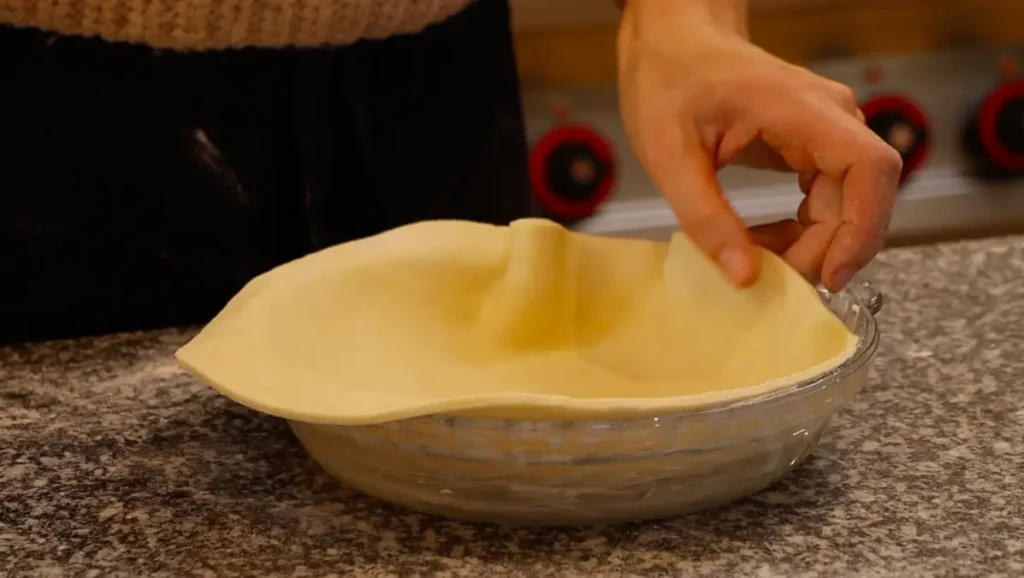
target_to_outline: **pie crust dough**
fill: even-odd
[[[822,303],[815,289],[779,257],[762,250],[761,277],[750,289],[734,289],[716,266],[685,236],[677,233],[669,243],[584,235],[544,219],[523,219],[504,227],[461,221],[426,221],[322,250],[279,267],[252,280],[177,356],[182,366],[230,398],[262,412],[311,423],[356,425],[437,413],[463,413],[520,419],[618,417],[673,412],[726,404],[784,388],[837,366],[854,351],[858,339]]]

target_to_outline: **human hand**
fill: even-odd
[[[839,290],[882,249],[903,164],[898,153],[866,127],[851,89],[776,58],[746,41],[745,0],[627,0],[618,36],[619,94],[622,117],[636,154],[672,208],[682,228],[709,256],[716,260],[735,285],[748,286],[758,276],[757,244],[782,256],[811,282],[823,282],[830,290]],[[796,172],[804,197],[795,218],[748,229],[724,197],[715,172],[729,163]]]

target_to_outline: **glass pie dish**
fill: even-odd
[[[621,523],[670,517],[724,504],[766,488],[794,469],[809,456],[835,412],[864,386],[880,339],[874,316],[882,308],[882,295],[864,282],[834,294],[819,288],[822,300],[860,339],[854,353],[836,368],[783,390],[729,405],[668,415],[609,420],[518,421],[455,415],[433,415],[365,426],[322,425],[291,421],[291,427],[310,455],[330,474],[363,493],[417,511],[459,519],[517,525],[579,525]]]

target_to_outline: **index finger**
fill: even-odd
[[[712,160],[704,148],[695,128],[675,122],[651,123],[645,133],[644,150],[640,151],[652,179],[667,200],[685,233],[709,256],[716,261],[734,284],[741,287],[750,285],[756,280],[759,270],[758,255],[744,223],[735,213],[722,192]]]

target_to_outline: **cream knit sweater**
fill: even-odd
[[[154,47],[183,50],[216,49],[256,46],[266,47],[344,45],[362,38],[377,38],[418,31],[459,11],[473,0],[0,0],[0,23],[41,29],[63,34],[100,37],[106,40],[146,44]]]

